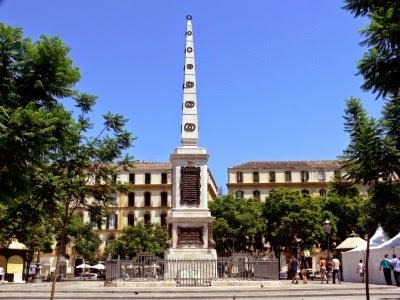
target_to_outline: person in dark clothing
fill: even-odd
[[[391,274],[392,273],[391,262],[388,254],[385,254],[383,259],[381,260],[379,270],[381,271],[382,269],[384,274],[385,280],[387,285],[392,285],[392,281]]]
[[[292,283],[298,284],[298,278],[299,262],[297,258],[293,255],[290,263],[290,267],[292,274]]]

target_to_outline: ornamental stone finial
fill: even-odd
[[[187,15],[186,18],[188,20],[192,20],[192,16],[191,15]]]

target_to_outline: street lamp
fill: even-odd
[[[329,250],[330,252],[329,242],[332,226],[332,225],[328,219],[324,221],[323,226],[325,232],[327,236],[327,247],[328,255],[328,259],[330,258],[330,254]]]

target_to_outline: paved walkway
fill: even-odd
[[[150,299],[154,300],[171,299],[204,299],[209,300],[214,299],[229,300],[250,299],[301,299],[342,300],[365,299],[365,292],[364,285],[359,283],[327,284],[322,284],[319,282],[311,282],[306,285],[303,284],[293,285],[288,281],[282,281],[270,282],[267,286],[251,287],[190,287],[160,288],[104,287],[103,282],[98,282],[94,281],[86,282],[81,281],[79,282],[63,282],[57,283],[56,292],[56,299]],[[36,284],[2,284],[0,287],[0,299],[49,299],[51,283],[38,283]],[[371,300],[400,300],[400,288],[377,285],[371,285]]]

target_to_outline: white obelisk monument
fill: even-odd
[[[167,218],[170,234],[170,247],[165,253],[165,259],[218,259],[212,238],[211,225],[214,219],[208,209],[208,171],[207,164],[209,156],[206,149],[198,146],[199,131],[198,114],[198,104],[196,91],[197,87],[192,23],[191,16],[187,16],[186,32],[184,78],[183,93],[181,139],[181,145],[171,154],[170,159],[172,166],[172,207]]]

